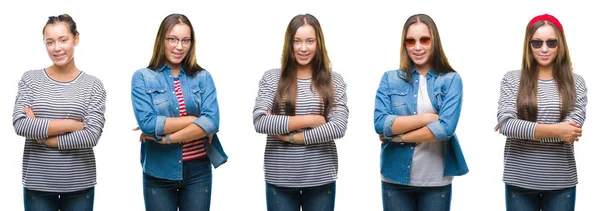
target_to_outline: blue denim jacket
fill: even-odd
[[[413,68],[413,83],[407,82],[406,73],[400,70],[387,71],[383,76],[376,94],[374,117],[374,125],[377,133],[384,136],[386,140],[381,146],[380,167],[381,174],[386,178],[396,183],[403,184],[409,184],[410,180],[412,160],[415,143],[398,143],[390,141],[394,135],[391,128],[394,121],[397,116],[417,115],[417,97],[419,86],[419,72]],[[427,89],[432,106],[439,116],[438,120],[427,125],[438,141],[447,141],[444,159],[444,176],[457,176],[464,175],[469,171],[455,132],[461,111],[462,99],[462,81],[459,75],[455,72],[443,74],[430,70],[427,74]]]
[[[165,124],[167,117],[180,117],[177,98],[174,92],[174,83],[169,65],[164,65],[155,71],[145,68],[139,70],[134,73],[131,84],[132,88],[131,95],[134,112],[138,126],[145,135],[153,136],[158,140],[162,139]],[[184,74],[185,70],[181,69],[179,77],[186,107],[187,115],[199,117],[193,122],[204,129],[208,135],[213,135],[212,144],[208,144],[208,138],[203,138],[206,152],[212,164],[216,168],[228,160],[216,134],[219,127],[219,113],[215,85],[209,72],[205,70],[198,73],[194,78]],[[140,159],[144,173],[155,177],[173,180],[182,180],[182,144],[162,144],[152,141],[146,141],[141,144],[141,154]]]

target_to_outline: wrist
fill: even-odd
[[[295,140],[294,139],[295,132],[291,132],[289,135],[289,140],[288,140],[291,144],[295,144]]]

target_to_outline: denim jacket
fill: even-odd
[[[397,143],[391,141],[394,135],[391,128],[393,123],[397,116],[417,115],[417,96],[419,88],[419,72],[413,68],[413,83],[407,82],[406,73],[400,70],[387,71],[383,76],[376,94],[374,117],[374,124],[376,132],[386,138],[381,146],[380,163],[380,172],[386,178],[398,184],[409,184],[410,180],[412,160],[416,143]],[[462,81],[459,75],[455,72],[443,74],[431,70],[426,74],[428,95],[434,109],[439,115],[438,120],[426,125],[438,141],[447,141],[444,158],[444,176],[457,176],[464,175],[469,171],[455,132],[461,111],[462,97]]]
[[[174,82],[171,69],[168,65],[164,65],[155,71],[145,68],[139,70],[133,73],[131,95],[134,112],[138,126],[145,135],[153,136],[159,141],[164,135],[164,127],[167,117],[179,117],[179,105],[174,90]],[[181,69],[179,74],[187,115],[199,117],[193,122],[206,131],[207,137],[213,135],[212,144],[208,144],[208,138],[203,138],[206,152],[212,164],[216,168],[228,160],[216,134],[219,127],[219,111],[215,86],[209,71],[203,70],[193,77],[184,74],[185,70]],[[182,180],[182,144],[162,144],[152,141],[146,141],[141,144],[141,152],[140,159],[144,173],[155,177],[173,180]]]

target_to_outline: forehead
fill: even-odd
[[[422,22],[418,22],[409,26],[407,30],[406,36],[409,37],[414,37],[431,36],[429,30],[428,26],[424,23]]]
[[[301,26],[297,29],[297,30],[294,37],[297,38],[301,38],[314,37],[317,35],[313,26],[309,24],[305,24]]]
[[[72,35],[67,24],[68,23],[61,22],[60,22],[53,24],[49,24],[45,26],[44,31],[44,37],[47,38],[55,38],[65,36],[70,36]]]
[[[187,37],[191,36],[191,31],[190,27],[186,24],[182,23],[176,23],[166,34],[168,37],[169,35],[176,36]]]
[[[551,38],[555,38],[557,37],[555,29],[551,26],[546,24],[539,27],[534,33],[532,37],[532,38],[536,39]]]

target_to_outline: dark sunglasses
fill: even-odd
[[[544,42],[546,42],[547,47],[550,48],[556,48],[558,43],[559,42],[555,39],[550,39],[545,41],[541,40],[530,40],[530,43],[534,49],[538,49],[542,47]]]
[[[404,40],[404,43],[406,47],[412,47],[416,45],[416,39],[412,38],[408,38]],[[429,37],[421,37],[419,40],[420,44],[426,46],[430,44],[431,40],[431,38]]]

